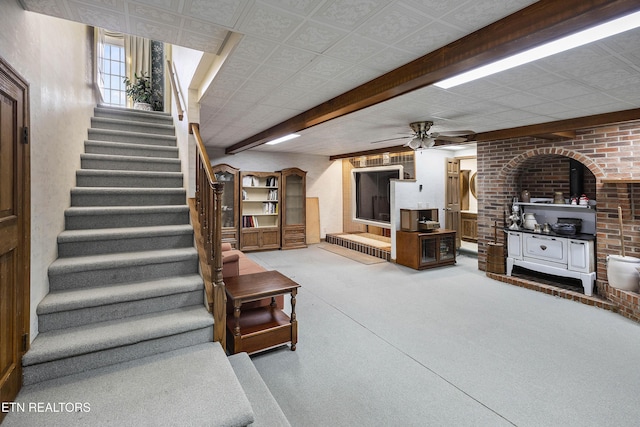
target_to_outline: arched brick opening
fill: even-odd
[[[553,197],[553,188],[562,178],[543,180],[535,185],[528,183],[521,173],[525,169],[532,175],[554,175],[549,170],[552,164],[572,159],[582,164],[590,181],[585,191],[590,192],[589,197],[596,200],[596,293],[603,303],[583,302],[611,309],[640,322],[640,295],[636,293],[626,293],[608,286],[606,272],[606,257],[611,254],[620,254],[620,235],[618,220],[618,205],[622,208],[624,220],[623,233],[627,255],[640,257],[640,182],[640,168],[636,165],[640,156],[640,120],[578,131],[575,139],[567,141],[552,141],[535,138],[518,138],[507,140],[481,142],[478,146],[478,268],[486,271],[487,245],[494,240],[494,223],[500,229],[505,226],[505,220],[513,198],[520,195],[524,185],[532,185],[531,197]],[[505,276],[491,275],[498,280],[554,294],[555,291],[526,284],[514,283]],[[504,243],[504,233],[498,232],[498,243]],[[570,196],[568,186],[560,189],[566,197]],[[583,300],[578,294],[568,298]],[[536,195],[535,188],[543,189]]]

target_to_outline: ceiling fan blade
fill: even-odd
[[[389,141],[401,140],[402,139],[413,138],[413,136],[405,136],[403,137],[399,137],[387,139],[380,140],[371,142],[372,144],[377,143]]]
[[[450,131],[440,132],[439,135],[446,136],[464,136],[471,135],[475,134],[475,132],[471,130],[457,130],[453,131]]]
[[[443,135],[441,134],[437,136],[434,136],[435,139],[443,141],[453,142],[460,143],[465,142],[469,139],[463,137],[449,136]]]

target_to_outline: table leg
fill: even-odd
[[[238,301],[234,301],[234,319],[235,323],[234,328],[234,353],[237,353],[241,351],[241,334],[240,325],[241,303]]]
[[[291,350],[294,351],[296,350],[297,338],[297,320],[295,311],[296,301],[297,289],[293,289],[291,292],[291,321],[290,319],[291,325]]]

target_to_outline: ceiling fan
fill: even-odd
[[[404,139],[410,138],[406,145],[407,146],[414,150],[428,148],[432,148],[436,143],[436,141],[444,141],[456,143],[466,142],[468,139],[463,136],[474,134],[474,132],[469,130],[444,132],[428,132],[433,125],[433,121],[421,121],[417,122],[413,122],[409,124],[414,133],[411,135],[402,137],[386,139],[372,142],[373,143],[378,143],[388,141]]]

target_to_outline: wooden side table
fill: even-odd
[[[232,277],[224,279],[227,295],[234,307],[233,314],[227,315],[227,351],[231,354],[242,352],[252,353],[286,343],[291,341],[291,350],[295,352],[297,341],[297,322],[295,309],[297,290],[300,285],[277,271],[266,271],[257,273]],[[291,293],[291,317],[276,306],[276,296]],[[271,305],[264,307],[260,307],[243,310],[241,304],[271,297]]]

